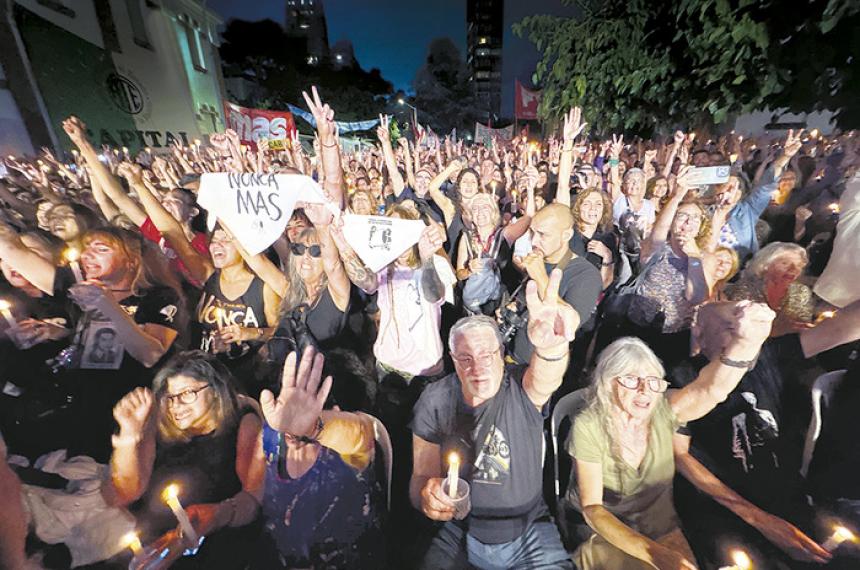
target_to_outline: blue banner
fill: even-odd
[[[366,130],[373,128],[379,123],[379,119],[374,119],[358,122],[347,122],[335,121],[339,133]],[[316,123],[313,114],[293,105],[288,104],[291,113],[303,119],[316,129]]]

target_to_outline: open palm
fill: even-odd
[[[280,393],[277,397],[269,390],[263,390],[260,397],[261,406],[265,418],[270,427],[279,432],[298,436],[311,434],[316,424],[332,386],[332,380],[330,376],[321,382],[324,359],[323,354],[317,354],[313,348],[309,347],[305,351],[296,370],[296,352],[290,353],[285,362]]]

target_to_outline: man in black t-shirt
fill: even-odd
[[[573,234],[574,219],[567,207],[556,202],[545,207],[536,214],[530,226],[531,234],[532,253],[523,258],[523,265],[528,273],[529,278],[537,283],[539,294],[544,291],[549,280],[548,276],[554,267],[562,270],[562,276],[558,295],[577,312],[580,325],[587,330],[591,325],[591,321],[602,286],[600,272],[584,258],[578,256],[570,250],[569,243]],[[520,328],[516,333],[513,344],[512,357],[519,364],[530,363],[533,347],[525,328]],[[519,306],[525,306],[525,292],[521,291],[517,298]]]
[[[558,298],[561,271],[552,271],[543,301],[539,297],[537,284],[529,282],[527,289],[529,315],[528,334],[533,350],[528,368],[505,370],[501,335],[493,319],[481,315],[459,320],[450,331],[449,344],[456,372],[428,386],[415,406],[413,424],[413,472],[410,484],[411,503],[430,519],[441,522],[420,567],[426,569],[481,567],[523,567],[572,568],[572,563],[561,543],[557,528],[548,515],[542,496],[542,461],[543,422],[550,397],[560,384],[568,361],[568,346],[579,324],[579,313]],[[459,477],[470,482],[470,511],[463,520],[454,520],[455,508],[446,487],[443,470],[453,452],[461,459]]]

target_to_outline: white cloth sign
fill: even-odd
[[[348,214],[344,216],[343,234],[346,240],[369,270],[378,272],[418,242],[426,226],[421,220],[409,220],[380,216],[367,216]]]
[[[327,203],[322,190],[312,178],[303,175],[254,173],[204,173],[201,178],[197,201],[200,206],[207,210],[209,230],[214,228],[216,220],[220,219],[249,253],[254,256],[269,247],[284,231],[297,202]]]

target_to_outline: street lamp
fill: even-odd
[[[408,103],[405,99],[401,97],[402,98],[398,98],[397,103],[402,106],[406,106],[414,110],[417,116],[418,109],[414,106]]]

